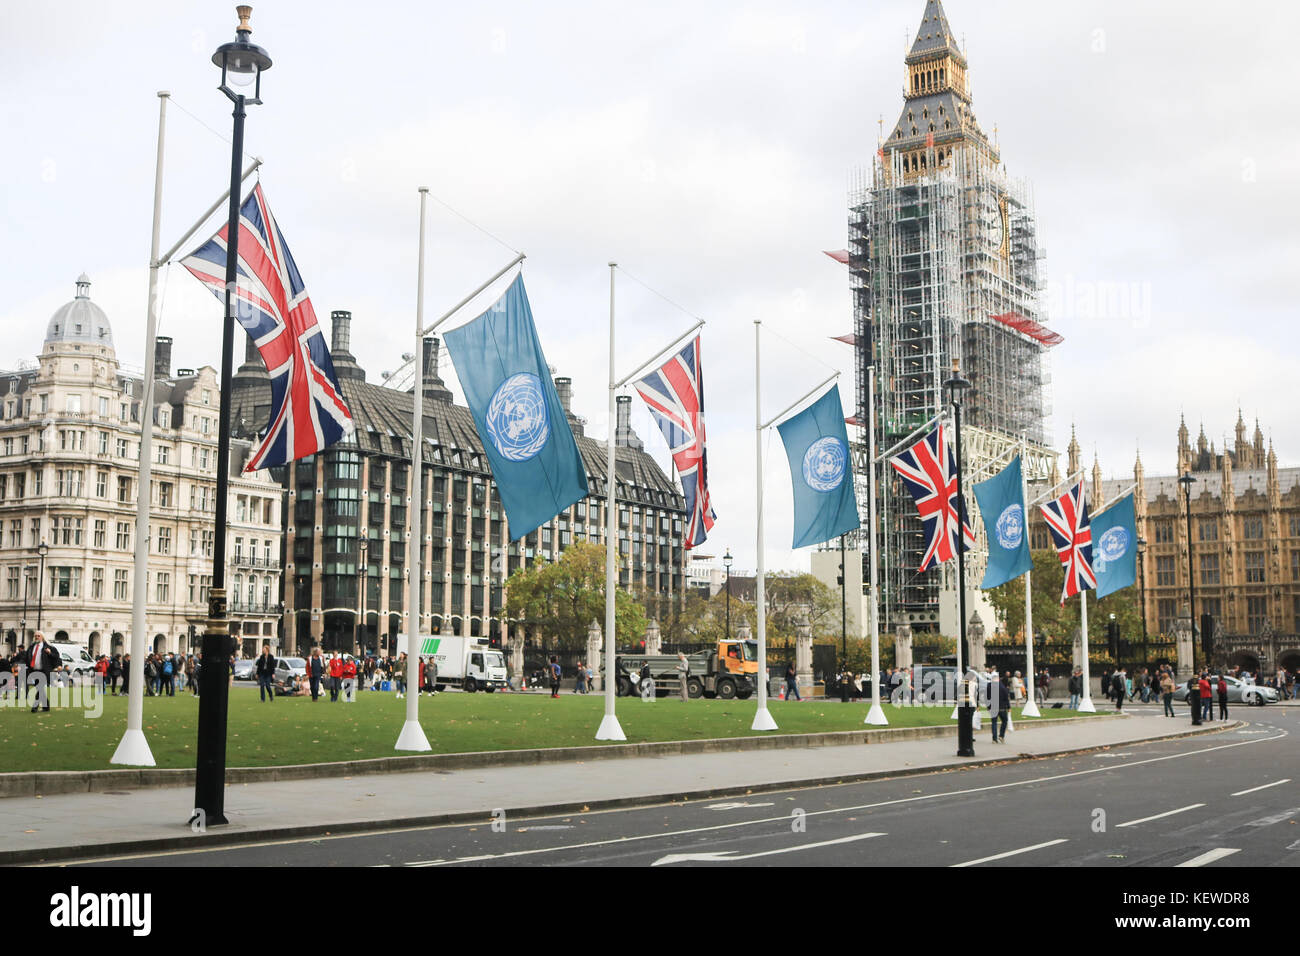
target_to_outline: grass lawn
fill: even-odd
[[[238,685],[231,691],[227,760],[231,768],[323,762],[399,755],[392,749],[404,721],[405,701],[388,692],[361,692],[355,704],[330,703],[327,695],[314,705],[309,698],[278,698],[273,704],[260,702],[255,688]],[[603,696],[565,694],[557,701],[544,694],[446,694],[420,699],[420,719],[435,753],[597,745],[594,735],[603,713]],[[109,761],[125,729],[126,698],[105,696],[102,717],[88,720],[78,708],[34,714],[20,707],[0,707],[0,772],[111,769]],[[630,743],[757,735],[749,729],[755,709],[754,699],[740,701],[660,699],[652,703],[619,698],[617,714]],[[174,698],[145,698],[144,708],[145,733],[159,768],[193,768],[198,707],[196,698],[178,693]],[[771,700],[768,706],[782,733],[808,733],[863,729],[869,703]],[[951,724],[951,708],[884,706],[891,727]],[[1047,709],[1043,717],[1075,717],[1074,711]]]

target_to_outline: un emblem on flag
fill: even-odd
[[[1012,504],[1002,511],[996,522],[995,532],[998,543],[1005,549],[1013,550],[1019,547],[1023,538],[1024,524],[1023,508],[1018,504]]]
[[[836,438],[828,436],[819,439],[810,446],[805,454],[802,464],[802,471],[805,482],[816,492],[829,492],[838,487],[842,481],[847,467],[847,450],[843,442]]]
[[[1126,553],[1129,542],[1129,535],[1126,529],[1121,527],[1113,527],[1101,536],[1098,546],[1102,559],[1107,562],[1118,561]]]
[[[544,446],[549,436],[549,419],[541,379],[530,373],[518,373],[506,379],[494,392],[486,409],[485,422],[488,433],[498,452],[507,460],[519,462],[533,458]]]

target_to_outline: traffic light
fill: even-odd
[[[1213,655],[1213,635],[1215,624],[1215,620],[1212,614],[1205,613],[1200,616],[1201,642],[1201,646],[1207,662],[1211,660]]]

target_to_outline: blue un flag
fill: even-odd
[[[1032,558],[1028,538],[1024,503],[1021,458],[1017,455],[999,474],[973,486],[983,521],[988,545],[988,565],[980,588],[987,589],[996,587],[1032,570]]]
[[[1093,567],[1097,580],[1097,598],[1102,598],[1109,594],[1134,584],[1136,580],[1136,552],[1135,509],[1131,492],[1091,519],[1093,550]]]
[[[793,547],[797,548],[826,541],[860,527],[847,436],[838,386],[835,386],[809,408],[779,425],[778,429],[788,457],[794,496],[794,524]]]
[[[495,304],[474,320],[444,335],[506,513],[511,540],[518,540],[589,494],[585,469],[538,339],[521,274]]]

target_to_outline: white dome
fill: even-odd
[[[65,342],[103,345],[110,348],[114,347],[111,328],[106,313],[89,299],[90,279],[83,273],[76,281],[77,295],[73,300],[58,309],[49,320],[44,341],[46,345]]]

